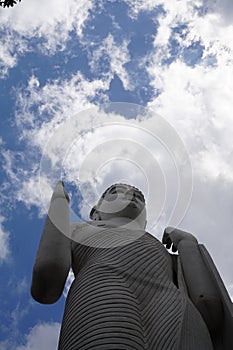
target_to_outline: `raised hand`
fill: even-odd
[[[190,233],[171,227],[167,227],[164,231],[162,242],[166,247],[168,249],[170,249],[172,246],[172,251],[175,252],[178,250],[179,243],[184,240],[187,241],[191,241],[197,244],[198,242],[196,238]]]
[[[71,246],[69,236],[70,229],[69,214],[69,197],[62,181],[58,181],[55,187],[52,197],[48,213],[45,222],[33,270],[33,276],[31,290],[32,297],[41,303],[47,304],[56,302],[62,294],[64,286],[71,264]]]
[[[69,196],[65,188],[63,181],[59,180],[61,181],[57,181],[59,182],[57,183],[52,196],[52,200],[56,198],[63,198],[65,197],[69,203],[70,199]]]

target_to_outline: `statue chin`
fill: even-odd
[[[111,212],[110,212],[109,208],[107,212],[101,211],[99,211],[99,219],[102,220],[111,220],[117,218],[128,218],[130,222],[131,221],[136,221],[142,224],[140,225],[144,228],[145,227],[146,217],[146,211],[145,206],[143,209],[138,206],[135,203],[131,202],[123,209],[118,211],[119,207],[114,210],[111,207]]]

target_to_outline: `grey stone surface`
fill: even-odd
[[[136,189],[127,185],[117,185],[108,189],[90,214],[92,221],[84,223],[69,224],[69,199],[62,182],[58,182],[54,192],[34,265],[31,289],[31,293],[34,299],[41,303],[47,304],[56,302],[61,296],[70,267],[72,267],[75,277],[67,297],[60,335],[59,350],[109,349],[190,350],[202,349],[207,350],[230,350],[233,346],[233,321],[232,304],[213,262],[204,246],[199,244],[194,236],[181,230],[169,228],[165,230],[162,243],[146,231],[146,211],[143,195]],[[178,255],[172,255],[166,250],[172,245],[174,251],[178,249]]]

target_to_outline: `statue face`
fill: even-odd
[[[132,219],[136,219],[142,212],[145,212],[145,204],[144,198],[141,192],[133,187],[127,185],[121,184],[117,184],[110,187],[104,194],[101,198],[96,208],[101,215],[104,220],[106,216],[111,217],[127,217]],[[145,213],[144,213],[143,217],[145,217]]]
[[[130,186],[125,185],[121,184],[112,186],[104,195],[104,200],[108,201],[118,201],[131,202],[132,207],[139,205],[145,205],[143,196],[141,192]]]

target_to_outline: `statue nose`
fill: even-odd
[[[126,199],[130,201],[135,202],[137,203],[137,199],[135,195],[136,194],[130,193],[129,192],[126,196]]]

